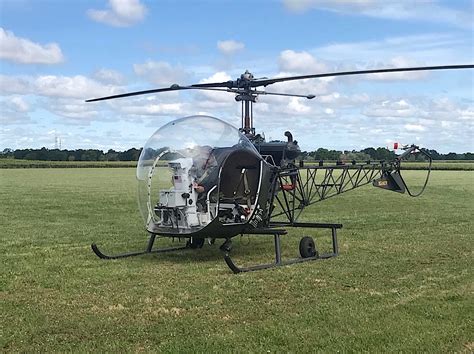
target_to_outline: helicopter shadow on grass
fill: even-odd
[[[149,257],[154,260],[170,261],[178,263],[188,263],[194,261],[204,263],[210,262],[223,261],[223,253],[219,248],[223,241],[219,239],[212,244],[208,244],[207,240],[202,248],[193,249],[188,248],[171,252],[157,253],[150,255],[144,255],[140,257]],[[233,238],[232,256],[243,261],[254,261],[257,259],[272,260],[274,256],[273,245],[273,239],[270,237],[265,238],[252,236],[237,237]],[[185,242],[157,240],[155,248],[161,248],[180,245],[185,245]]]

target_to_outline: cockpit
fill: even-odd
[[[137,166],[138,193],[140,209],[148,231],[159,234],[187,234],[196,232],[215,221],[225,226],[250,222],[255,210],[259,208],[258,202],[263,170],[265,163],[251,142],[234,127],[216,118],[205,116],[193,116],[178,120],[166,125],[155,132],[145,145]]]

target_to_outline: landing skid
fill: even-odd
[[[276,262],[245,267],[240,267],[235,264],[230,255],[232,247],[231,239],[228,239],[220,248],[224,255],[224,260],[234,274],[273,268],[288,265],[310,261],[332,258],[338,256],[337,229],[342,228],[341,224],[302,223],[301,223],[280,223],[273,226],[287,226],[313,228],[327,228],[331,229],[332,243],[332,252],[328,253],[320,254],[316,252],[314,256],[302,258],[298,258],[282,261],[281,256],[281,247],[280,236],[288,233],[285,229],[258,229],[248,233],[249,234],[272,235],[274,236],[275,261]]]
[[[143,251],[126,253],[114,255],[107,255],[100,251],[98,247],[95,243],[90,246],[92,250],[99,258],[108,260],[113,259],[117,259],[136,256],[153,253],[162,253],[180,250],[188,248],[188,244],[184,246],[171,247],[158,249],[153,250],[153,246],[156,236],[155,234],[150,234],[150,238],[147,246],[145,250]]]

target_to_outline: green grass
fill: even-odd
[[[304,220],[344,223],[344,227],[339,233],[340,257],[234,276],[226,266],[216,245],[164,255],[152,255],[113,261],[101,261],[90,252],[89,243],[96,241],[108,252],[142,249],[147,240],[136,206],[134,168],[111,169],[0,169],[0,242],[1,247],[0,290],[0,347],[4,351],[38,352],[65,351],[179,351],[194,352],[223,351],[281,352],[346,351],[416,351],[435,352],[458,351],[472,352],[474,347],[473,322],[473,274],[472,270],[474,197],[473,172],[434,171],[426,194],[416,199],[368,186],[311,206],[304,215]],[[241,265],[271,260],[273,243],[270,237],[235,238],[233,253]],[[290,230],[283,243],[285,257],[296,257],[299,238],[303,235],[315,236],[320,249],[330,245],[327,231]]]

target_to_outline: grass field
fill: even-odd
[[[38,352],[61,351],[168,351],[205,352],[209,351],[296,352],[329,351],[414,351],[437,352],[474,350],[473,252],[474,172],[455,172],[435,171],[425,194],[417,199],[367,186],[312,206],[304,213],[304,220],[344,223],[344,228],[339,232],[340,256],[336,258],[234,276],[225,265],[217,245],[165,255],[152,255],[113,261],[101,261],[90,252],[89,243],[96,241],[108,252],[142,249],[147,241],[136,204],[134,169],[0,169],[0,244],[1,250],[0,291],[0,348],[4,351]],[[235,239],[233,252],[241,264],[272,260],[272,238],[245,237]],[[315,235],[319,246],[329,246],[328,233],[297,229],[291,231],[283,243],[285,257],[296,256],[299,239],[302,235]]]

